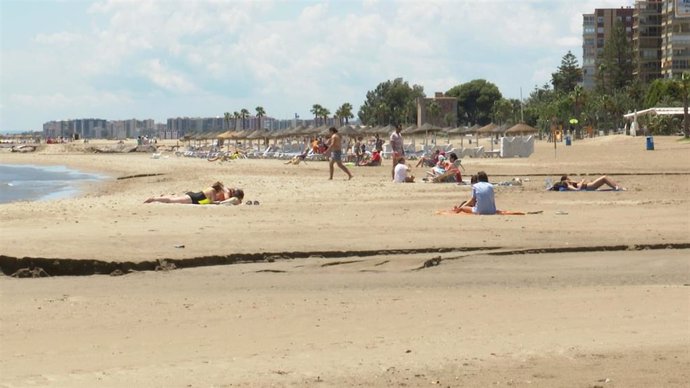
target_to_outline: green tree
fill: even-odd
[[[340,124],[342,124],[342,120],[344,119],[345,120],[345,124],[349,124],[349,120],[350,118],[354,118],[354,116],[352,112],[353,111],[353,107],[349,102],[348,104],[347,102],[343,104],[336,110],[335,114],[338,118],[340,121],[341,119]]]
[[[318,118],[322,116],[322,112],[323,108],[320,104],[313,104],[313,105],[310,111],[314,116],[314,125],[316,126]]]
[[[624,27],[621,22],[617,22],[613,29],[611,34],[605,42],[603,52],[598,59],[598,68],[597,87],[600,92],[609,92],[622,89],[634,81],[633,72],[635,65],[632,45],[629,41]]]
[[[503,99],[495,101],[492,114],[494,122],[498,124],[503,124],[510,121],[514,120],[513,106],[510,100],[501,98]]]
[[[234,111],[233,113],[233,117],[235,121],[234,130],[237,130],[238,128],[238,122],[241,116],[241,115],[238,111]]]
[[[552,73],[552,84],[555,92],[570,93],[582,80],[582,70],[578,63],[577,58],[573,55],[571,51],[568,51],[566,55],[563,56],[562,60],[557,72]]]
[[[242,108],[240,112],[240,117],[242,120],[242,128],[244,131],[245,127],[245,123],[246,119],[249,115],[250,112],[247,109],[243,108]]]
[[[365,101],[358,112],[358,116],[363,123],[369,125],[380,125],[410,123],[416,120],[416,106],[418,99],[425,97],[423,87],[418,85],[411,86],[401,78],[398,78],[380,83],[374,90],[367,92]]]
[[[573,111],[572,117],[580,121],[580,114],[586,97],[586,93],[584,89],[581,85],[576,85],[573,89],[568,95],[572,103]]]
[[[320,117],[324,118],[323,119],[323,125],[327,125],[327,120],[331,113],[327,108],[323,107],[322,106],[320,113]]]
[[[690,124],[688,111],[689,107],[690,89],[690,72],[683,72],[681,76],[676,80],[676,84],[679,91],[680,91],[684,110],[683,123],[683,130],[685,138],[690,138]]]
[[[495,101],[500,100],[502,96],[497,86],[483,79],[476,79],[464,84],[457,85],[446,92],[446,96],[456,97],[458,100],[458,117],[465,118],[466,122],[473,124],[485,125],[491,122],[493,108]]]
[[[258,129],[263,129],[262,123],[262,119],[266,114],[266,113],[263,107],[259,106],[258,105],[255,109],[256,113],[256,117],[258,118]]]
[[[226,125],[226,128],[229,128],[231,117],[232,119],[232,115],[228,112],[225,112],[224,115],[224,121]]]

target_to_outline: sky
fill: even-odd
[[[150,119],[163,123],[169,117],[214,117],[246,108],[253,114],[257,106],[263,107],[268,116],[280,119],[313,117],[309,109],[318,103],[334,113],[345,101],[353,105],[356,114],[369,92],[380,83],[400,77],[410,84],[422,85],[427,96],[479,78],[496,84],[505,98],[526,98],[534,88],[548,83],[568,50],[582,62],[582,14],[601,8],[631,6],[634,0],[341,0],[319,1],[295,0],[226,1],[220,0],[115,0],[93,1],[69,0],[0,0],[0,133],[42,129],[44,121],[97,117],[105,120]]]

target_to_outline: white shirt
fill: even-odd
[[[394,170],[394,180],[392,180],[396,183],[404,183],[406,178],[407,178],[407,173],[409,169],[407,165],[400,163],[398,164],[397,164]]]
[[[390,144],[392,151],[398,153],[403,154],[403,142],[402,135],[396,132],[393,132],[390,137]]]

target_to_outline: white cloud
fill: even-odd
[[[34,40],[38,43],[42,44],[55,45],[65,45],[69,44],[76,43],[82,40],[82,35],[68,32],[58,32],[60,33],[46,34],[40,33],[35,36]]]
[[[178,115],[196,115],[208,109],[224,111],[261,105],[269,112],[299,113],[305,118],[312,104],[321,103],[332,110],[347,100],[357,108],[364,100],[366,92],[385,80],[401,77],[412,84],[422,84],[428,95],[480,77],[496,83],[506,96],[515,98],[520,85],[527,88],[547,82],[568,49],[580,57],[582,14],[598,7],[617,7],[632,0],[523,0],[519,1],[481,0],[380,1],[366,0],[359,2],[232,1],[214,0],[198,1],[106,0],[88,5],[89,20],[73,20],[74,30],[34,34],[34,45],[19,54],[2,53],[4,71],[11,68],[12,80],[4,74],[1,94],[5,117],[12,116],[14,106],[33,103],[65,107],[89,101],[88,95],[100,96],[104,91],[118,94],[109,103],[131,110],[132,103],[122,96],[137,95],[137,103],[157,109],[164,98],[175,98],[175,104],[187,110]],[[203,105],[197,102],[200,95],[207,96]],[[156,100],[145,100],[147,95],[155,95]]]
[[[141,67],[140,72],[152,82],[156,85],[171,92],[184,93],[195,91],[197,89],[192,82],[188,80],[185,76],[163,65],[160,60],[150,60],[143,63]]]

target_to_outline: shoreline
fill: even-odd
[[[6,167],[10,169],[15,168],[37,170],[32,174],[36,175],[56,173],[64,175],[57,182],[53,179],[48,179],[24,180],[25,176],[19,176],[15,174],[9,177],[7,184],[13,187],[18,187],[15,185],[10,185],[11,181],[26,182],[34,181],[40,186],[46,186],[41,189],[48,193],[38,194],[32,194],[29,190],[25,189],[20,193],[15,194],[15,197],[20,194],[22,195],[14,199],[0,200],[0,204],[23,202],[48,201],[61,199],[76,198],[81,194],[84,187],[89,184],[107,180],[107,176],[91,172],[89,173],[60,164],[0,163],[0,169]],[[76,174],[84,177],[78,178],[69,177]],[[31,198],[24,199],[27,194],[31,194]]]

